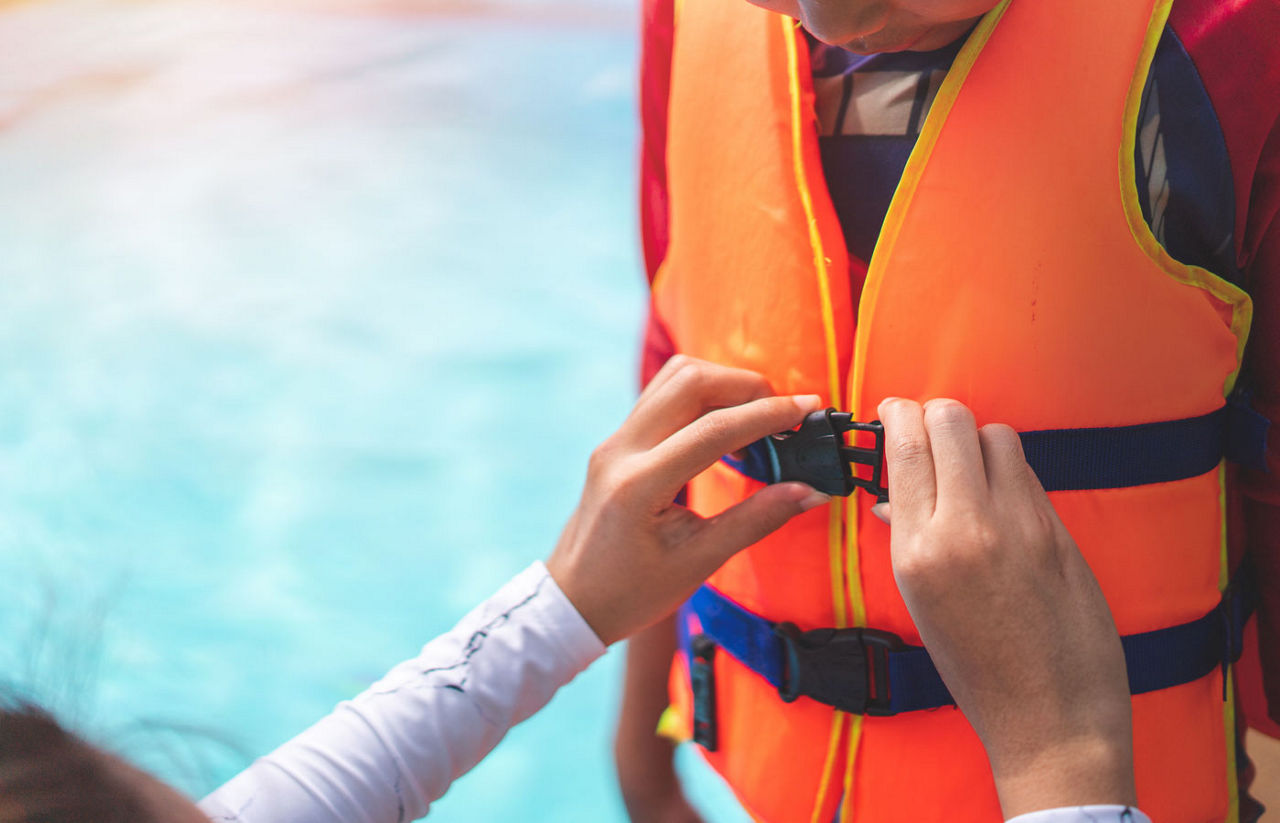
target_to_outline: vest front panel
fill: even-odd
[[[765,373],[779,392],[815,392],[869,420],[885,396],[959,398],[982,422],[1005,422],[1020,430],[1124,425],[1200,415],[1221,407],[1236,371],[1248,321],[1248,298],[1206,272],[1179,265],[1162,253],[1137,210],[1131,164],[1135,98],[1168,6],[1088,0],[1067,5],[1011,0],[976,29],[940,92],[886,219],[854,323],[843,245],[820,176],[804,50],[786,21],[736,0],[700,0],[685,5],[677,25],[668,162],[672,210],[671,249],[655,287],[656,304],[680,351]],[[842,803],[848,821],[996,821],[1001,817],[985,754],[964,717],[953,708],[882,718],[847,718],[804,698],[785,705],[762,679],[723,653],[715,659],[721,749],[708,757],[755,816],[768,821],[830,821]],[[1187,480],[1125,489],[1053,493],[1053,502],[1097,576],[1123,634],[1195,620],[1213,607],[1224,582],[1220,472]],[[869,515],[870,498],[862,494],[810,513],[731,561],[710,581],[717,589],[759,615],[809,628],[858,623],[920,641],[892,580],[887,527]],[[1156,820],[1226,820],[1232,817],[1230,710],[1218,672],[1197,682],[1133,699],[1140,803]],[[719,464],[693,483],[690,505],[709,515],[749,495],[756,483]]]

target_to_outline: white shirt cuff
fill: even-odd
[[[1028,813],[1009,819],[1006,823],[1152,823],[1148,816],[1136,808],[1118,805],[1090,805],[1088,806],[1065,807]]]

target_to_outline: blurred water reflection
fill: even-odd
[[[633,394],[636,340],[644,300],[633,218],[635,9],[623,2],[552,6],[519,0],[479,4],[57,1],[0,6],[0,475],[0,672],[198,795],[369,682],[533,558],[544,556],[574,500],[587,452],[621,420]],[[572,686],[438,806],[439,820],[617,820],[608,752],[618,664],[613,655]],[[219,732],[214,739],[182,731],[188,724]]]

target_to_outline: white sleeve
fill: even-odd
[[[200,807],[211,820],[223,823],[401,823],[422,817],[453,781],[475,766],[513,726],[542,708],[555,692],[604,653],[606,649],[552,579],[540,561],[524,571],[469,614],[454,629],[427,644],[418,656],[395,667],[379,682],[267,756],[261,758],[201,802]]]
[[[1152,823],[1148,816],[1135,808],[1117,805],[1091,805],[1089,806],[1066,807],[1027,813],[1010,819],[1005,823]]]

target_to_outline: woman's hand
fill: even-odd
[[[760,374],[676,356],[653,379],[620,429],[593,452],[582,497],[547,564],[550,574],[603,642],[608,645],[665,617],[733,554],[765,537],[795,515],[829,499],[801,482],[772,485],[714,517],[703,518],[672,502],[685,484],[720,458],[768,434],[794,427],[821,403],[817,396],[775,397]]]
[[[885,429],[892,526],[891,547],[895,579],[918,630],[946,685],[986,747],[1006,818],[1039,809],[1088,804],[1135,804],[1130,706],[1125,659],[1112,617],[1096,580],[1024,458],[1018,434],[1003,424],[977,428],[971,411],[954,400],[935,400],[924,404],[889,398],[878,407]]]

